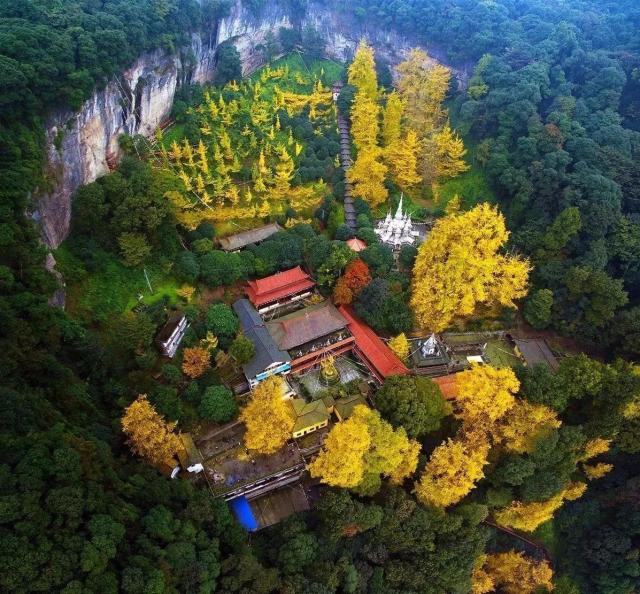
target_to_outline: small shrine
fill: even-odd
[[[432,377],[447,374],[449,371],[450,358],[444,345],[436,338],[435,334],[431,334],[429,337],[412,341],[412,353],[411,355],[416,373],[423,375],[427,375]]]
[[[411,220],[411,216],[403,211],[403,199],[401,195],[396,214],[392,217],[390,211],[384,220],[379,221],[375,229],[375,233],[379,236],[381,242],[391,246],[395,249],[399,249],[404,245],[412,245],[416,244],[420,236],[420,232],[415,227]]]

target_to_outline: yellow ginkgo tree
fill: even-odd
[[[177,455],[183,448],[180,438],[175,432],[176,422],[166,422],[148,400],[146,395],[142,394],[126,408],[121,420],[122,431],[128,436],[128,442],[133,452],[157,466],[175,466],[177,462]]]
[[[496,207],[483,202],[469,211],[453,213],[438,220],[424,243],[420,246],[415,264],[412,286],[411,304],[417,324],[427,331],[443,331],[456,320],[463,320],[472,316],[480,307],[487,308],[498,306],[515,307],[515,301],[526,295],[530,266],[527,260],[516,255],[504,254],[502,250],[509,236],[504,219]]]
[[[358,405],[348,419],[335,425],[328,435],[319,454],[309,466],[310,473],[314,477],[320,478],[323,483],[333,486],[353,489],[364,495],[372,495],[379,489],[382,477],[387,477],[394,483],[399,484],[416,470],[420,446],[418,442],[409,439],[403,428],[395,429],[387,422],[383,420],[378,412],[363,405]]]

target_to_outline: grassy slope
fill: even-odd
[[[91,272],[76,282],[72,282],[70,276],[65,275],[69,282],[67,289],[67,309],[71,315],[89,321],[106,322],[111,317],[132,309],[138,302],[138,294],[143,296],[142,303],[150,305],[165,297],[171,305],[178,301],[177,291],[180,284],[170,276],[164,273],[159,265],[153,263],[145,268],[153,291],[150,290],[143,270],[125,267],[115,255],[103,252],[95,271]],[[63,246],[57,251],[56,256],[64,269],[70,265],[72,257]]]

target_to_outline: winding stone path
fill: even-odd
[[[352,166],[353,162],[351,151],[349,119],[338,111],[337,121],[340,139],[340,160],[345,176],[344,204],[345,216],[345,221],[352,231],[356,231],[356,214],[353,201],[352,186],[347,180],[347,171]],[[339,93],[343,86],[342,82],[333,84],[332,93]]]

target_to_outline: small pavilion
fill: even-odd
[[[347,246],[353,251],[357,253],[361,252],[367,248],[367,244],[359,238],[353,238],[346,241]]]

